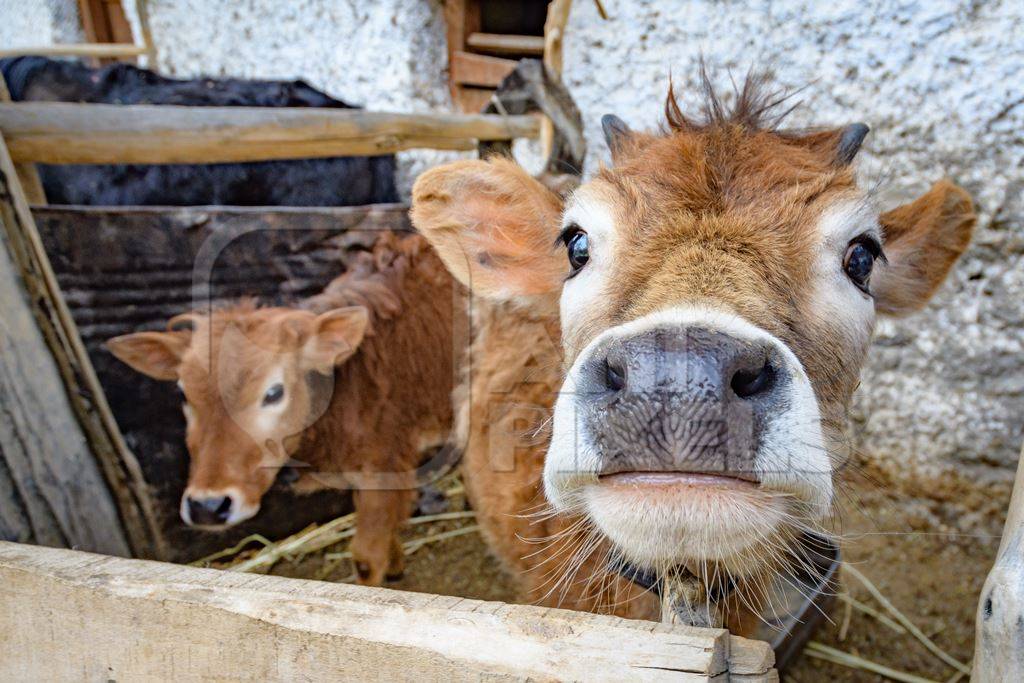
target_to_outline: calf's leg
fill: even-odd
[[[404,568],[404,556],[397,535],[399,527],[410,517],[412,499],[416,489],[404,490],[356,490],[354,495],[355,507],[358,514],[356,533],[351,545],[353,561],[357,574],[358,584],[374,586],[380,585],[384,578],[399,578]]]

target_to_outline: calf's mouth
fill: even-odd
[[[624,324],[600,334],[576,357],[556,404],[552,440],[545,466],[545,491],[555,508],[584,513],[628,562],[647,569],[707,561],[726,562],[737,570],[756,563],[757,554],[777,543],[788,527],[819,520],[831,507],[832,466],[825,448],[817,402],[807,374],[793,352],[779,339],[739,318],[696,309],[670,309]]]

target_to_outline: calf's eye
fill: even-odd
[[[262,406],[268,406],[276,404],[280,402],[284,395],[284,388],[282,384],[276,383],[269,388],[264,395],[262,402]]]
[[[843,262],[843,268],[849,278],[861,291],[868,292],[868,285],[875,261],[881,255],[881,248],[877,241],[869,237],[861,237],[850,243],[846,251]]]
[[[582,269],[589,260],[589,239],[587,233],[575,225],[570,225],[562,232],[561,239],[565,244],[567,251],[568,259],[572,270],[570,277],[574,275]]]

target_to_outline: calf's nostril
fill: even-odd
[[[233,502],[230,496],[225,497],[197,498],[188,498],[187,504],[190,518],[193,524],[221,524],[226,522],[230,516]]]
[[[771,388],[774,372],[774,368],[766,361],[758,367],[741,369],[736,371],[731,380],[730,384],[734,393],[741,398],[749,398],[765,392]]]
[[[608,390],[616,392],[621,391],[625,385],[625,370],[613,361],[606,359],[604,364],[605,368],[605,385]]]
[[[224,497],[217,506],[214,513],[218,518],[225,519],[229,516],[232,504],[231,497]]]

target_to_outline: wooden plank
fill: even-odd
[[[148,3],[148,0],[135,0],[137,18],[139,22],[142,42],[147,57],[145,66],[152,70],[157,70],[157,56],[155,42],[152,34]]]
[[[374,588],[226,572],[94,555],[0,542],[0,633],[4,633],[4,657],[0,658],[0,675],[3,679],[60,680],[202,680],[232,678],[252,680],[580,680],[595,681],[650,680],[694,681],[727,680],[731,640],[724,630],[665,625],[562,610],[509,605]]]
[[[416,148],[474,150],[479,141],[507,140],[520,137],[537,137],[540,125],[537,117],[457,114],[398,114],[334,109],[80,104],[76,103],[26,103],[0,104],[0,128],[16,161],[54,163],[206,163],[381,154]]]
[[[496,88],[501,82],[516,66],[516,61],[501,58],[475,54],[463,51],[456,51],[450,66],[453,80],[458,84]]]
[[[730,680],[735,681],[741,681],[745,683],[778,681],[778,674],[774,668],[775,662],[775,654],[769,644],[763,641],[748,639],[730,634],[730,651],[729,662]]]
[[[466,42],[467,46],[477,51],[498,54],[504,54],[542,56],[545,50],[545,38],[541,36],[499,34],[475,32],[468,35]]]
[[[461,87],[457,99],[457,104],[462,111],[468,113],[481,113],[490,102],[495,91],[488,88],[480,88],[468,87]]]
[[[62,294],[43,246],[3,138],[0,133],[0,215],[11,254],[27,290],[37,325],[59,369],[67,397],[114,498],[121,522],[132,553],[138,556],[162,557],[165,553],[138,464],[121,437],[89,358]]]
[[[976,617],[976,641],[971,681],[999,681],[1024,680],[1024,601],[1024,447],[1022,447],[1013,489],[1001,540],[995,563],[988,575],[980,596]]]
[[[0,230],[0,365],[0,538],[84,549],[119,555],[129,555],[129,547],[118,517],[118,511],[67,396],[58,365],[47,348],[46,341],[36,321],[30,299],[7,237],[9,213],[0,212],[4,224]]]
[[[146,48],[132,44],[114,43],[81,43],[79,44],[67,44],[11,48],[0,49],[0,58],[23,56],[28,55],[52,57],[69,56],[88,58],[131,58],[146,54]]]

